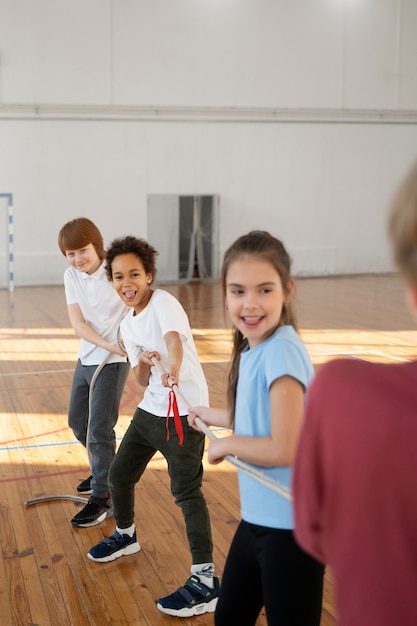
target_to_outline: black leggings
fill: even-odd
[[[226,562],[215,617],[215,626],[253,626],[263,606],[265,606],[268,626],[319,626],[321,617],[324,566],[308,555],[297,545],[291,530],[274,529],[258,526],[241,521],[232,542]]]

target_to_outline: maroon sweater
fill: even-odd
[[[330,565],[335,583],[336,605],[339,626],[417,626],[417,362],[402,364],[377,364],[350,359],[341,359],[329,363],[322,367],[307,393],[306,417],[297,454],[293,478],[295,533],[301,546],[321,561]]]

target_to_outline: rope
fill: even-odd
[[[231,464],[263,485],[267,487],[279,495],[289,500],[292,500],[291,492],[288,488],[270,478],[246,462],[238,458],[231,455],[226,455],[224,458]],[[202,432],[211,440],[217,439],[216,435],[213,432],[199,417],[196,417],[195,422]],[[152,356],[151,361],[157,367],[162,374],[167,374],[167,372],[156,358]],[[192,406],[181,392],[180,388],[176,384],[176,391],[188,407]]]
[[[72,495],[52,495],[48,496],[43,496],[31,499],[24,502],[25,508],[35,504],[52,501],[57,500],[69,500],[77,502],[81,502],[85,504],[88,502],[88,499],[80,496]]]
[[[97,367],[92,378],[90,383],[89,394],[89,418],[90,418],[92,406],[92,401],[95,384],[98,377],[100,373],[108,361],[112,353],[110,352],[109,351],[107,355]],[[89,419],[88,421],[88,426],[89,424]],[[88,434],[87,436],[87,441],[88,439]]]
[[[73,495],[51,495],[49,496],[43,496],[31,499],[24,502],[26,507],[40,503],[58,500],[69,500],[77,502],[87,503],[89,498]],[[88,405],[89,407],[89,416],[91,415],[92,401],[95,383],[101,371],[108,361],[112,353],[108,352],[106,356],[98,366],[95,371],[90,384]],[[118,328],[117,341],[118,347],[125,351],[119,343],[119,330]],[[88,433],[89,423],[88,421],[87,430],[87,441],[88,439]]]
[[[36,498],[30,499],[24,502],[25,507],[41,503],[59,500],[69,500],[77,502],[81,502],[85,504],[88,502],[88,498],[83,497],[74,495],[51,495],[47,496],[41,496]],[[94,386],[97,378],[110,357],[111,353],[109,352],[103,360],[98,366],[95,371],[90,384],[89,393],[89,415],[91,414],[92,394],[93,396]],[[87,427],[87,438],[88,436],[88,425]]]
[[[92,408],[92,401],[95,384],[97,379],[105,365],[106,365],[112,354],[111,352],[108,352],[106,356],[102,361],[97,367],[91,380],[89,391],[88,407],[89,411],[89,417],[87,427],[87,432],[86,439],[88,442],[88,434],[90,419]],[[116,344],[120,350],[127,354],[121,335],[120,328],[121,322],[126,314],[124,313],[120,318],[116,333]]]

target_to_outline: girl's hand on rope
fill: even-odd
[[[215,465],[220,464],[224,459],[227,454],[226,448],[227,442],[228,437],[223,437],[215,440],[210,441],[207,453],[208,463]]]
[[[224,408],[201,406],[187,408],[189,412],[188,421],[189,425],[197,430],[201,430],[195,422],[196,418],[200,418],[207,426],[216,426],[228,429],[230,429],[232,425],[230,414],[228,410]]]
[[[196,430],[201,432],[201,430],[195,422],[196,418],[199,418],[206,423],[205,414],[208,418],[209,407],[199,406],[197,407],[192,407],[188,409],[189,413],[187,418],[189,426],[190,426]]]

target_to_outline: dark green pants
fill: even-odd
[[[109,485],[113,502],[113,507],[116,523],[119,528],[126,528],[134,523],[134,490],[146,467],[154,455],[158,451],[166,458],[171,484],[171,492],[175,499],[175,503],[182,509],[193,563],[212,562],[212,543],[210,521],[207,506],[201,490],[203,471],[202,460],[204,449],[204,435],[189,426],[186,417],[181,417],[184,433],[183,447],[179,445],[178,437],[175,431],[173,418],[169,419],[170,439],[166,440],[166,421],[164,417],[157,417],[137,407],[130,425],[124,436],[110,469],[109,478]],[[155,533],[159,532],[156,526]]]

